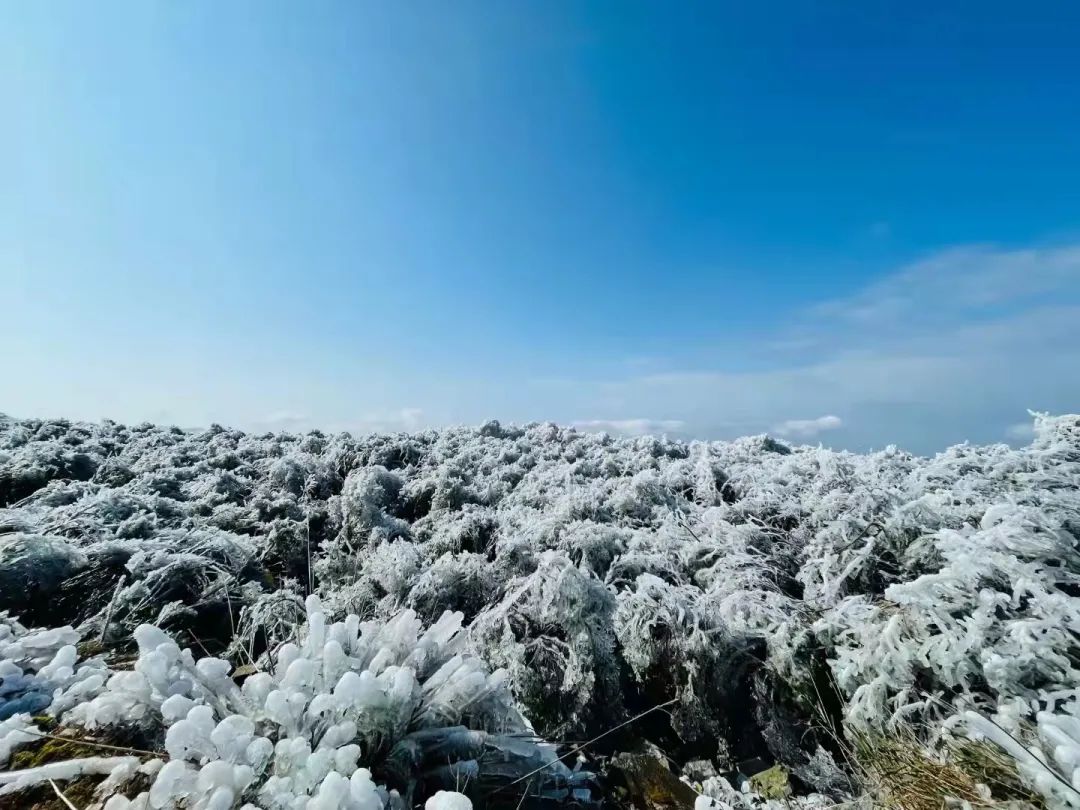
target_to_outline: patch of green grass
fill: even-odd
[[[76,739],[57,739],[49,738],[28,744],[17,751],[11,757],[11,770],[19,770],[37,767],[49,763],[87,757],[99,756],[103,753],[99,748],[82,743]]]

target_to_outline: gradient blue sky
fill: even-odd
[[[895,442],[925,452],[955,441],[1023,440],[1026,410],[1080,410],[1080,6],[1064,3],[748,3],[140,3],[7,3],[0,12],[0,288],[2,292],[0,410],[9,414],[292,428],[402,429],[459,422],[549,420],[615,430],[719,438],[765,431],[855,449]]]

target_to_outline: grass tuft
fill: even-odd
[[[847,732],[852,744],[853,759],[862,773],[864,782],[881,803],[896,810],[939,810],[946,807],[966,805],[976,808],[991,808],[1008,804],[1013,807],[1019,805],[1041,810],[1045,807],[1042,798],[1024,786],[1011,760],[991,744],[964,740],[947,743],[938,751],[932,750],[919,740],[914,729],[904,726],[888,732]]]

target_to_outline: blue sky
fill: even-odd
[[[283,428],[405,429],[458,422],[552,420],[592,428],[718,438],[765,431],[854,449],[896,442],[926,452],[956,441],[1023,440],[1026,411],[1080,409],[1080,53],[1073,45],[1080,9],[1070,4],[838,4],[503,3],[166,3],[12,4],[0,9],[0,287],[5,297],[0,412]]]

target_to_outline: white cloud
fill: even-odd
[[[1034,427],[1031,421],[1014,423],[1008,427],[1005,432],[1006,437],[1015,441],[1020,441],[1029,442],[1034,436]]]
[[[344,420],[335,429],[345,430],[354,433],[389,432],[412,432],[424,428],[429,424],[422,409],[415,407],[406,407],[395,411],[365,414]]]
[[[656,420],[640,418],[636,419],[610,420],[599,419],[576,421],[572,423],[573,427],[588,432],[607,432],[635,436],[654,434],[663,434],[682,430],[685,426],[685,422],[678,420]]]
[[[1011,250],[1000,250],[984,244],[946,249],[903,267],[879,281],[850,296],[818,305],[813,312],[824,317],[877,326],[910,325],[910,318],[955,317],[1002,305],[1015,306],[1064,289],[1075,289],[1080,280],[1080,246]]]
[[[1021,420],[1029,409],[1062,413],[1076,410],[1080,397],[1080,287],[1080,247],[1002,251],[984,247],[954,248],[909,265],[853,294],[809,308],[794,328],[738,341],[740,370],[669,368],[663,371],[592,383],[577,381],[567,392],[582,397],[573,407],[598,409],[604,400],[617,400],[685,422],[684,436],[731,437],[781,428],[793,436],[807,427],[787,425],[793,404],[806,414],[844,414],[843,445],[864,448],[896,443],[919,452],[930,452],[959,441],[992,442],[1002,439],[1002,414]]]
[[[825,415],[815,419],[797,420],[789,420],[782,422],[774,427],[773,431],[779,435],[795,438],[810,438],[825,432],[837,429],[843,425],[843,421],[835,415]]]
[[[397,419],[406,431],[414,431],[424,426],[425,417],[424,412],[421,408],[412,407],[401,409],[396,415]]]
[[[246,426],[256,432],[269,431],[285,431],[298,433],[317,428],[329,432],[345,431],[355,434],[362,434],[378,432],[413,432],[428,426],[423,409],[412,407],[392,411],[367,413],[340,419],[322,420],[306,415],[287,411],[275,412],[263,419]]]
[[[294,426],[307,424],[311,422],[310,417],[306,415],[289,411],[278,411],[270,414],[257,424],[268,426],[268,429],[286,430]]]

